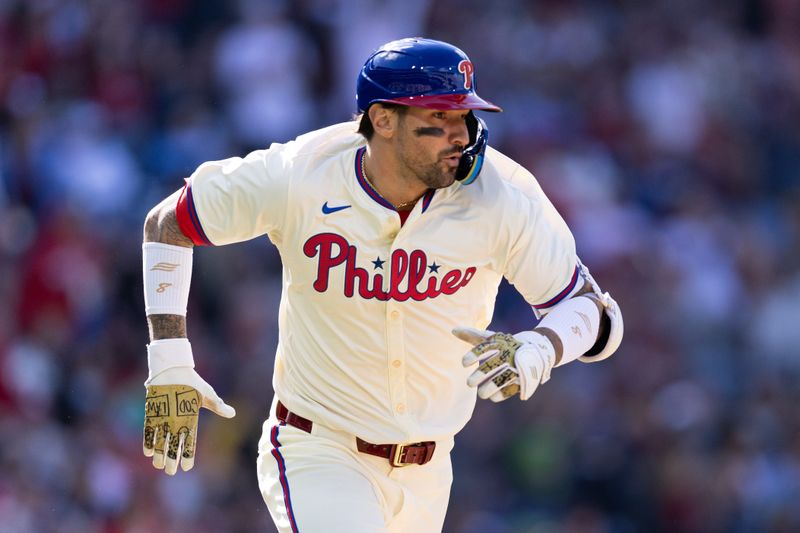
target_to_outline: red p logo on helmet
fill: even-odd
[[[472,75],[474,71],[474,67],[471,61],[467,60],[463,60],[458,63],[458,71],[464,75],[464,88],[468,90],[472,89],[473,81]]]

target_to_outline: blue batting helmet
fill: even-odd
[[[358,110],[364,113],[373,103],[382,102],[440,110],[472,109],[499,112],[501,108],[479,97],[476,91],[474,66],[465,53],[456,47],[444,42],[421,38],[407,38],[387,43],[374,52],[365,62],[358,77],[356,94]]]

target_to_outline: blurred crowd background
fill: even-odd
[[[153,469],[141,451],[147,332],[141,285],[141,229],[145,213],[204,161],[238,155],[353,116],[356,71],[373,48],[395,38],[420,35],[451,41],[472,56],[481,95],[505,108],[505,114],[486,116],[492,144],[530,168],[573,229],[580,255],[624,309],[627,337],[617,355],[603,364],[560,367],[529,402],[479,403],[473,420],[455,442],[455,477],[446,533],[800,531],[800,5],[796,0],[430,0],[0,0],[0,532],[228,532],[273,531],[255,477],[256,442],[269,405],[280,287],[280,260],[265,238],[216,250],[197,249],[188,326],[200,372],[239,413],[230,421],[203,414],[195,470],[170,478]],[[532,327],[531,309],[508,287],[502,287],[493,328],[514,331]]]

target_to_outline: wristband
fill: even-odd
[[[152,379],[165,370],[176,367],[187,367],[194,368],[194,363],[191,346],[190,342],[185,338],[173,338],[171,339],[162,339],[153,341],[147,346],[148,364],[149,371],[148,376],[148,381]]]
[[[167,314],[186,316],[189,291],[191,280],[193,256],[193,249],[189,248],[154,242],[148,242],[142,244],[143,256],[143,271],[145,310],[146,315]]]

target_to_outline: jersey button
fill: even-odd
[[[392,366],[396,368],[399,368],[401,365],[402,364],[400,360],[397,359],[392,361]]]
[[[398,320],[400,317],[400,312],[396,310],[395,310],[390,313],[390,315],[391,319],[396,320]]]
[[[397,403],[396,410],[399,413],[404,413],[406,408],[404,404],[402,403],[398,404]]]

